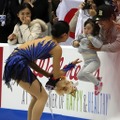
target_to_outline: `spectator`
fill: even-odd
[[[18,17],[18,22],[15,26],[13,32],[13,33],[8,36],[8,42],[9,44],[24,43],[27,41],[42,37],[45,35],[41,33],[44,32],[47,28],[47,27],[46,23],[39,19],[36,19],[32,20],[32,8],[30,4],[28,3],[24,3],[20,5],[17,15]]]
[[[97,95],[99,94],[102,89],[102,82],[97,78],[93,75],[93,71],[94,73],[100,66],[100,61],[96,51],[94,50],[89,49],[88,47],[90,43],[94,46],[98,48],[100,48],[102,45],[102,41],[100,40],[99,33],[100,28],[96,22],[95,24],[95,21],[89,18],[89,19],[86,20],[84,24],[84,33],[79,35],[78,38],[78,39],[73,41],[73,47],[78,47],[78,52],[83,56],[84,64],[83,68],[80,71],[77,76],[78,76],[78,79],[83,81],[92,82],[94,84],[95,88],[94,94]]]
[[[101,0],[101,2],[99,2],[96,0],[85,0],[85,2],[82,2],[79,6],[78,10],[75,14],[71,20],[69,24],[70,26],[70,30],[71,32],[75,32],[75,37],[76,39],[78,35],[83,32],[83,30],[84,26],[83,26],[85,21],[89,18],[92,18],[96,13],[96,7],[102,4],[104,4],[104,0]]]
[[[0,24],[0,43],[7,43],[7,38],[10,33],[12,33],[13,29],[15,25],[16,16],[18,5],[19,7],[19,3],[18,0],[0,0],[0,14],[1,18],[0,16],[1,19],[2,15],[5,16],[4,23],[6,24]]]
[[[49,10],[48,12],[49,8],[49,5],[48,0],[24,0],[24,2],[27,2],[31,4],[33,8],[33,16],[34,20],[36,18],[38,18],[42,20],[47,23],[50,21],[49,18]]]
[[[53,24],[58,21],[58,16],[57,18],[56,11],[58,6],[61,1],[62,0],[48,0],[51,1],[51,11],[50,16],[51,14],[50,19],[51,17],[50,21],[52,25]]]
[[[119,24],[120,24],[120,0],[113,0],[113,2],[112,2],[115,7],[114,8],[114,9],[116,16],[115,22]]]
[[[46,22],[48,26],[48,30],[44,33],[47,35],[51,35],[51,24],[52,26],[51,22],[52,24],[53,15],[52,11],[53,7],[52,9],[53,6],[52,3],[53,5],[52,0],[24,0],[24,2],[26,2],[30,4],[33,8],[33,18],[37,18],[41,19]]]
[[[91,49],[95,49],[99,51],[114,52],[120,51],[120,25],[116,24],[113,20],[113,19],[115,15],[114,15],[115,13],[113,9],[110,5],[102,5],[98,7],[97,14],[94,18],[95,20],[96,18],[96,20],[100,26],[101,27],[100,34],[102,38],[101,38],[103,42],[103,46],[102,44],[101,48],[98,49],[93,47],[94,46],[90,46]]]
[[[60,0],[48,0],[49,6],[49,18],[48,31],[48,35],[51,35],[51,31],[50,33],[52,25],[58,21],[58,17],[56,15],[56,10],[60,2]]]

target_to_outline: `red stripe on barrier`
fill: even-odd
[[[2,69],[3,65],[2,67],[3,63],[3,47],[0,47],[0,108],[1,106],[1,100],[2,88]]]

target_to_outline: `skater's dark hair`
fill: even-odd
[[[52,27],[51,33],[53,37],[57,38],[61,37],[61,35],[65,33],[68,34],[70,29],[69,26],[69,24],[67,22],[63,21],[59,21],[55,23]]]

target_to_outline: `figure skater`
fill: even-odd
[[[78,74],[78,79],[80,80],[92,82],[95,86],[95,95],[98,95],[102,89],[103,83],[94,76],[93,73],[94,72],[100,67],[100,61],[96,51],[89,48],[90,43],[91,44],[96,48],[100,48],[102,45],[103,44],[101,40],[100,41],[99,32],[100,28],[96,22],[92,19],[91,20],[90,18],[86,20],[84,24],[84,33],[79,35],[77,40],[74,40],[73,43],[73,47],[78,47],[78,52],[83,55],[82,56],[84,60],[84,65],[83,67]]]
[[[40,120],[41,116],[48,98],[48,95],[44,88],[35,75],[32,73],[31,68],[49,78],[50,77],[49,81],[46,83],[46,87],[47,89],[50,85],[50,88],[54,89],[57,83],[60,82],[61,76],[63,76],[65,74],[67,70],[72,69],[75,65],[75,64],[79,63],[79,59],[77,59],[71,63],[65,68],[62,69],[64,70],[60,70],[60,61],[62,54],[62,49],[60,45],[58,44],[61,42],[65,42],[67,39],[69,35],[69,24],[63,21],[57,21],[53,26],[51,32],[52,36],[47,36],[43,38],[38,39],[29,41],[21,45],[13,51],[6,61],[6,63],[4,69],[3,79],[8,87],[11,87],[10,83],[12,79],[16,81],[18,85],[28,92],[32,97],[28,110],[28,120]],[[51,57],[53,57],[53,72],[51,73],[49,73],[43,69],[38,66],[35,62],[38,59],[46,59]]]

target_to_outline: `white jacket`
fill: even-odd
[[[48,28],[47,24],[43,21],[40,19],[36,19],[32,21],[31,21],[29,25],[23,24],[22,25],[16,24],[14,28],[13,33],[14,34],[17,36],[17,39],[11,40],[13,41],[8,40],[8,43],[11,44],[18,44],[16,43],[20,44],[24,43],[30,40],[35,40],[33,39],[41,38],[45,36],[45,32]]]

